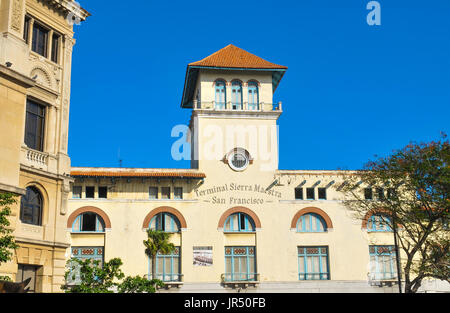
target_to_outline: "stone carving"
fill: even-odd
[[[47,71],[40,67],[36,67],[31,71],[30,76],[31,77],[36,80],[37,83],[46,87],[51,88],[52,88],[51,80],[50,76],[47,72]]]
[[[12,11],[11,24],[11,28],[19,32],[21,31],[21,27],[22,23],[21,24],[22,18],[22,1],[20,0],[14,0],[12,4]]]

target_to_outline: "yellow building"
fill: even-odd
[[[204,59],[188,65],[181,107],[192,110],[189,128],[185,133],[191,145],[190,153],[175,143],[172,155],[176,160],[191,155],[191,169],[97,168],[72,168],[71,176],[75,179],[68,203],[67,238],[71,245],[71,256],[79,258],[91,258],[104,261],[116,257],[123,259],[125,275],[151,275],[151,263],[144,250],[143,240],[147,238],[146,229],[153,228],[172,233],[171,240],[178,249],[169,255],[158,255],[156,267],[157,278],[164,280],[169,292],[343,292],[398,292],[393,233],[378,223],[379,216],[368,216],[366,221],[357,220],[343,205],[339,187],[343,185],[342,171],[278,170],[278,146],[277,121],[282,112],[282,103],[273,103],[273,95],[287,68],[264,60],[237,47],[230,45]],[[371,196],[372,190],[366,189],[366,197]]]
[[[72,48],[75,43],[73,36],[73,24],[83,21],[89,14],[74,1],[38,0],[0,0],[0,188],[0,192],[11,192],[18,196],[18,204],[13,207],[11,223],[18,246],[13,261],[0,266],[0,275],[6,275],[17,281],[32,277],[30,285],[31,291],[42,292],[61,292],[60,287],[64,280],[64,271],[67,249],[70,243],[66,235],[67,207],[67,198],[70,191],[70,184],[73,180],[70,176],[70,159],[67,153]]]

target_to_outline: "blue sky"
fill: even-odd
[[[386,155],[412,141],[427,141],[438,139],[441,130],[450,135],[450,0],[379,0],[381,7],[381,26],[369,26],[366,22],[368,0],[268,1],[227,2],[219,1],[109,1],[85,1],[80,2],[92,15],[81,26],[75,26],[76,43],[73,56],[69,150],[73,166],[118,166],[118,151],[125,167],[188,168],[189,162],[172,160],[170,150],[175,139],[170,136],[173,125],[188,123],[191,111],[180,106],[187,63],[202,59],[231,43],[269,61],[289,67],[274,96],[274,101],[282,101],[284,112],[280,119],[280,169],[357,169],[376,155]]]

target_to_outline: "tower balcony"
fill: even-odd
[[[244,102],[240,103],[226,102],[222,102],[222,103],[214,101],[206,102],[201,102],[193,99],[193,108],[194,110],[226,112],[228,111],[259,112],[273,112],[282,113],[282,102],[274,103],[266,103],[262,102],[258,103],[252,103]]]

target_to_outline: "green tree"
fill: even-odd
[[[120,258],[114,258],[107,262],[105,262],[102,267],[99,260],[81,259],[71,258],[67,263],[68,269],[65,274],[66,285],[62,286],[62,289],[69,293],[113,293],[115,288],[119,286],[119,280],[125,277],[120,267],[124,264],[123,263]]]
[[[397,150],[387,157],[381,157],[367,163],[362,170],[345,176],[346,183],[339,188],[345,195],[344,205],[355,213],[356,218],[364,219],[376,212],[381,213],[389,217],[381,222],[389,225],[396,234],[399,248],[405,257],[399,262],[403,266],[404,284],[405,293],[413,293],[417,292],[425,278],[433,278],[450,282],[450,272],[449,231],[448,227],[450,202],[450,145],[444,133],[441,140],[428,143],[411,143],[401,150]],[[375,190],[376,199],[370,200],[366,199],[362,190],[363,186]]]
[[[144,277],[136,276],[132,277],[126,277],[122,283],[118,287],[118,293],[155,293],[157,287],[163,287],[164,283],[161,280],[155,279],[150,280]]]
[[[13,250],[18,248],[17,244],[15,243],[14,236],[11,235],[12,231],[9,226],[10,226],[9,216],[11,215],[11,211],[10,206],[17,202],[13,194],[9,193],[0,193],[0,264],[10,261],[13,255]],[[6,276],[0,276],[0,280],[10,280],[10,278]]]
[[[158,253],[167,254],[172,253],[175,249],[175,245],[169,242],[171,234],[158,230],[147,229],[148,239],[143,241],[145,248],[146,246],[145,253],[149,256],[151,260],[152,270],[152,277],[154,280],[157,276],[156,269],[156,258]]]
[[[120,293],[154,293],[157,287],[165,285],[160,280],[151,280],[138,276],[133,277],[125,276],[120,268],[123,264],[120,258],[114,258],[107,262],[101,265],[99,260],[83,260],[72,258],[67,263],[68,269],[65,274],[65,278],[66,284],[61,288],[68,293],[112,293],[116,291]]]

